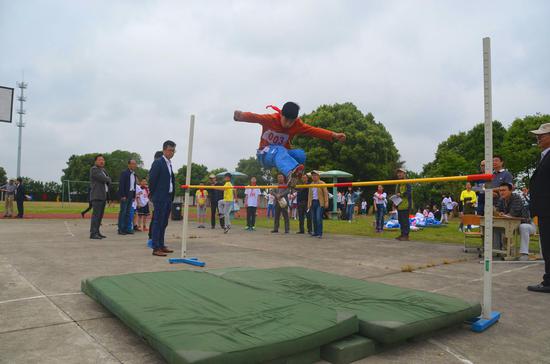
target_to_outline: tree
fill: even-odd
[[[201,164],[192,163],[191,172],[191,185],[197,185],[203,182],[203,183],[207,181],[209,173],[207,167]],[[187,167],[188,166],[184,165],[177,171],[176,176],[176,195],[183,195],[184,191],[178,186],[186,184],[186,179]]]
[[[462,132],[449,136],[449,138],[438,145],[434,161],[424,165],[422,175],[427,177],[448,176],[479,173],[479,162],[484,159],[484,124],[481,123],[476,125],[467,132]],[[502,150],[503,141],[506,134],[506,130],[499,121],[493,121],[493,138],[494,154],[500,154]]]
[[[294,145],[299,148],[304,149],[307,155],[306,166],[307,170],[315,169],[324,170],[342,170],[353,174],[356,181],[386,179],[394,176],[395,169],[402,164],[399,160],[399,154],[390,134],[381,123],[376,122],[373,115],[369,113],[365,115],[351,103],[325,105],[321,106],[311,114],[303,115],[302,120],[310,125],[346,133],[347,139],[345,143],[334,142],[301,136],[295,139]]]
[[[262,167],[260,163],[256,157],[251,157],[239,160],[236,171],[243,173],[251,177],[256,177],[258,185],[268,185],[272,183],[273,179],[272,174],[270,169],[266,169]]]
[[[110,188],[110,197],[114,199],[117,195],[117,185],[121,172],[127,168],[128,160],[134,159],[137,163],[138,167],[135,174],[140,178],[146,177],[148,171],[143,168],[143,161],[138,153],[120,150],[116,150],[110,153],[102,153],[105,159],[105,168],[107,172],[112,179],[114,183]],[[67,168],[63,169],[63,175],[61,180],[80,181],[89,182],[89,177],[90,169],[94,164],[95,156],[101,153],[90,153],[81,155],[72,155],[67,162]],[[80,196],[80,200],[86,200],[88,192],[89,183],[71,182],[71,191]]]
[[[505,161],[505,166],[517,179],[525,184],[534,170],[540,157],[540,149],[534,143],[535,137],[528,131],[538,129],[541,124],[550,123],[550,115],[546,115],[536,114],[537,115],[527,116],[522,119],[516,119],[509,128],[504,138],[502,149],[502,155]]]
[[[0,185],[3,185],[7,183],[7,174],[4,168],[2,167],[0,167]]]
[[[209,174],[217,175],[218,174],[223,172],[227,172],[227,169],[222,167],[218,167],[220,168],[216,168],[210,171]]]

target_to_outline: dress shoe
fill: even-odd
[[[106,236],[100,233],[97,234],[102,238],[108,238]]]
[[[278,230],[272,230],[271,233],[278,233]]]
[[[159,256],[166,256],[168,255],[161,250],[153,250],[152,255]]]
[[[123,231],[118,231],[118,234],[121,235],[127,235],[127,233]]]
[[[103,239],[102,238],[99,234],[92,234],[91,236],[90,234],[90,239],[99,240]]]
[[[163,247],[159,249],[161,251],[165,253],[173,253],[174,251],[166,247]]]
[[[544,283],[540,283],[540,284],[528,286],[527,289],[530,291],[548,293],[550,293],[550,285],[546,286],[542,284]]]

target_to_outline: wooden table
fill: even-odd
[[[503,255],[504,260],[513,259],[517,256],[516,245],[516,239],[518,235],[519,231],[519,227],[523,218],[509,217],[493,217],[493,228],[504,228],[504,239],[505,245],[504,250],[494,249],[493,248],[493,252]],[[481,217],[480,226],[483,235],[485,231],[484,226],[485,226],[484,217]]]

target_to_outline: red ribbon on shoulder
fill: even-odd
[[[266,109],[270,108],[274,110],[280,114],[281,114],[281,109],[276,106],[272,105],[268,105],[267,104]]]

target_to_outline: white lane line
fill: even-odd
[[[428,341],[446,352],[454,357],[460,362],[466,364],[475,364],[460,354],[455,352],[450,348],[442,343],[434,339],[428,339]]]
[[[76,236],[72,233],[72,232],[67,221],[64,221],[64,224],[67,230],[68,235],[70,235],[72,237]]]
[[[30,300],[44,298],[48,298],[62,296],[76,295],[80,295],[84,293],[81,292],[73,292],[69,293],[61,293],[49,295],[43,295],[33,296],[15,299],[0,301],[0,304],[15,302],[18,302]]]
[[[440,288],[432,290],[429,291],[431,292],[436,292],[452,288],[469,284],[476,282],[482,281],[483,280],[482,276],[481,278],[474,279],[463,283],[459,283],[451,286],[447,286]],[[522,270],[527,269],[534,266],[535,265],[527,265],[522,267],[511,269],[498,273],[492,275],[493,277],[497,277],[506,274]]]

